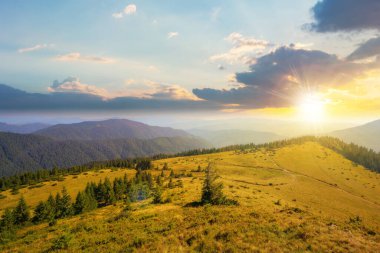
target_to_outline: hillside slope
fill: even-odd
[[[35,132],[36,135],[40,135],[59,140],[99,140],[122,139],[151,139],[161,137],[166,137],[191,136],[184,131],[165,127],[151,126],[135,121],[124,119],[109,119],[111,120],[97,121],[92,121],[70,124],[59,124]]]
[[[380,190],[379,185],[380,175],[355,164],[329,149],[312,142],[274,149],[242,150],[187,157],[178,157],[154,161],[154,167],[162,168],[166,162],[175,174],[188,176],[172,178],[176,186],[180,180],[184,187],[164,188],[164,198],[170,197],[171,203],[153,205],[150,200],[134,203],[128,215],[119,216],[123,207],[121,203],[67,219],[59,220],[57,225],[50,227],[46,224],[27,227],[20,231],[17,238],[0,249],[5,252],[24,251],[37,252],[52,249],[62,235],[69,237],[68,252],[85,251],[110,251],[169,252],[188,251],[269,252],[375,252],[380,246]],[[35,206],[40,199],[45,200],[50,192],[56,193],[65,185],[72,196],[92,178],[98,179],[128,173],[130,178],[135,170],[126,169],[116,171],[106,170],[68,177],[62,182],[47,182],[39,188],[21,189],[19,194],[13,195],[8,191],[3,193],[6,197],[0,200],[0,207],[15,206],[18,197],[22,194],[30,205]],[[193,207],[189,204],[200,199],[204,172],[196,172],[199,165],[203,169],[210,161],[218,170],[227,196],[238,201],[240,206],[215,206]],[[164,185],[168,184],[170,171],[164,171],[165,178]],[[161,169],[150,171],[155,175],[161,174]],[[29,242],[33,242],[34,247],[30,248]]]
[[[341,139],[346,142],[352,142],[356,144],[370,148],[380,153],[380,120],[375,120],[377,121],[370,122],[364,125],[356,127],[346,129],[332,132],[330,135]]]
[[[32,171],[43,168],[50,169],[54,167],[69,167],[95,161],[111,160],[121,158],[138,157],[149,156],[164,153],[170,154],[193,149],[207,147],[208,144],[201,140],[193,137],[164,137],[147,140],[129,139],[103,140],[84,141],[78,140],[56,141],[44,136],[15,134],[9,133],[0,133],[0,176],[12,175],[19,172]]]

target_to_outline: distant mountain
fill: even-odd
[[[194,135],[202,138],[209,142],[216,147],[221,147],[230,145],[254,143],[257,144],[269,142],[277,140],[282,139],[282,137],[276,134],[268,132],[265,132],[246,130],[233,129],[229,130],[214,130],[216,131],[208,130],[198,129],[189,130],[189,132]]]
[[[359,145],[367,147],[379,152],[380,150],[380,118],[379,120],[373,121],[361,126],[346,129],[332,132],[330,135],[341,139],[346,142],[352,142]]]
[[[168,154],[180,152],[188,150],[209,147],[206,142],[197,138],[189,136],[169,137],[161,137],[148,140],[130,139],[98,140],[72,140],[62,141],[54,140],[48,137],[29,134],[25,135],[10,133],[0,133],[0,176],[9,176],[21,172],[32,171],[43,168],[50,169],[54,167],[69,167],[87,163],[93,161],[99,161],[135,157],[149,156],[164,153]]]
[[[9,124],[0,122],[0,132],[23,133],[21,134],[31,133],[48,127],[51,125],[40,123],[34,123],[18,125],[14,124]]]
[[[58,124],[35,132],[35,134],[52,138],[56,140],[99,140],[122,139],[128,139],[132,138],[141,139],[150,139],[160,137],[176,137],[180,136],[185,137],[190,137],[190,134],[184,131],[166,127],[151,126],[135,121],[124,119],[109,119],[111,120],[99,121],[90,121],[72,124]]]

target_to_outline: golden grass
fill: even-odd
[[[133,211],[125,217],[116,218],[121,211],[120,204],[99,209],[83,215],[61,220],[53,227],[49,227],[45,224],[27,227],[19,231],[18,239],[0,248],[5,252],[37,252],[48,250],[63,233],[71,236],[69,252],[191,252],[196,251],[211,252],[376,252],[380,247],[380,175],[372,172],[315,143],[310,142],[300,145],[295,145],[271,151],[266,150],[226,152],[206,155],[173,158],[154,161],[154,165],[160,168],[166,163],[177,173],[193,171],[192,176],[174,180],[182,180],[184,188],[165,189],[164,198],[171,197],[172,203],[157,205],[150,204],[150,200],[132,204]],[[189,203],[200,199],[204,172],[195,172],[200,164],[203,170],[209,162],[215,163],[224,184],[224,191],[227,196],[239,201],[239,206],[184,207]],[[120,176],[126,172],[133,173],[130,169],[112,172],[108,170],[104,173],[92,172],[74,179],[70,176],[58,186],[50,188],[52,182],[47,183],[44,187],[22,191],[27,201],[33,205],[40,199],[46,199],[49,194],[47,190],[60,190],[64,183],[72,194],[83,188],[87,181],[96,181],[100,178]],[[0,200],[0,204],[11,205],[8,193],[7,198]],[[361,221],[355,223],[349,219],[360,215]],[[153,174],[161,173],[154,169]]]

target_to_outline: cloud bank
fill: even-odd
[[[242,87],[221,90],[208,88],[204,89],[194,89],[192,93],[203,99],[224,104],[238,104],[246,108],[285,107],[294,105],[299,96],[310,90],[318,90],[326,88],[337,87],[365,74],[366,71],[379,67],[379,62],[367,63],[355,63],[338,58],[337,56],[316,50],[308,50],[295,48],[294,46],[283,46],[268,54],[257,58],[256,62],[250,65],[250,71],[238,73],[235,75],[237,83],[238,82],[244,85]]]
[[[315,21],[307,26],[313,31],[324,33],[325,32],[337,32],[342,31],[346,32],[353,31],[357,31],[369,29],[375,29],[380,30],[380,20],[379,16],[380,10],[380,1],[376,0],[323,0],[316,3],[312,10]]]
[[[73,53],[66,54],[64,55],[60,55],[55,58],[55,60],[59,61],[68,62],[75,61],[90,62],[106,64],[115,62],[115,60],[110,58],[101,57],[97,56],[83,55],[81,53],[77,52],[73,52]]]

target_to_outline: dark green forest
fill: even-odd
[[[162,137],[148,140],[132,139],[99,140],[85,141],[77,140],[59,141],[43,136],[14,134],[10,133],[0,133],[0,176],[8,176],[30,171],[36,171],[40,169],[67,168],[95,161],[104,161],[137,157],[143,157],[150,156],[161,153],[173,154],[183,151],[206,147],[208,144],[199,139],[191,137]]]

